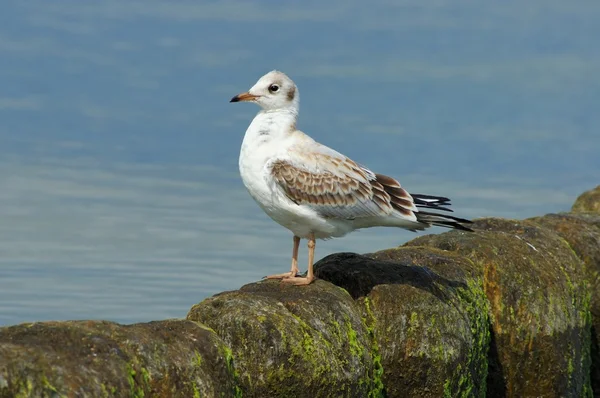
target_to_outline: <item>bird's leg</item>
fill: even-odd
[[[308,241],[308,269],[306,277],[295,277],[291,278],[283,279],[283,282],[290,283],[296,285],[307,285],[311,283],[315,279],[313,270],[314,254],[316,244],[314,234],[310,234]]]
[[[299,272],[298,265],[298,254],[300,241],[300,237],[294,235],[293,240],[293,248],[292,261],[290,274],[291,277],[295,277],[298,273]]]
[[[267,279],[281,279],[292,278],[296,276],[299,272],[298,265],[298,252],[300,240],[300,237],[294,235],[293,240],[293,250],[291,268],[290,272],[280,274],[270,275],[265,278]]]

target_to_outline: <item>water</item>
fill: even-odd
[[[320,141],[381,173],[397,176],[410,191],[451,196],[459,217],[497,216],[519,218],[567,210],[580,192],[599,184],[600,115],[597,111],[600,95],[599,3],[591,1],[472,2],[468,1],[400,2],[304,2],[293,5],[238,1],[204,3],[144,1],[90,3],[42,0],[0,4],[0,321],[0,325],[48,319],[107,319],[125,323],[184,316],[191,305],[216,292],[237,288],[264,275],[288,270],[292,235],[266,217],[248,196],[237,173],[237,157],[243,133],[257,109],[248,104],[228,104],[230,97],[249,88],[263,73],[276,68],[285,71],[298,84],[302,100],[299,127]],[[370,252],[402,244],[416,235],[406,231],[380,228],[357,232],[341,239],[317,243],[317,259],[336,251]],[[306,259],[305,249],[301,251],[301,265]]]

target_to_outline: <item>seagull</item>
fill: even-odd
[[[473,231],[465,225],[472,221],[434,211],[450,212],[450,198],[419,194],[409,194],[396,179],[374,172],[344,155],[318,142],[296,128],[300,101],[299,90],[293,81],[281,71],[273,70],[263,76],[246,92],[234,96],[229,102],[254,102],[262,108],[254,118],[247,129],[242,143],[239,160],[239,168],[242,180],[249,193],[266,214],[293,233],[292,267],[289,272],[264,277],[296,285],[308,285],[315,279],[313,268],[316,239],[326,239],[343,236],[357,229],[381,226],[402,228],[413,231],[423,230],[433,225],[468,231]],[[298,251],[301,238],[308,240],[308,269],[305,277],[298,276]]]

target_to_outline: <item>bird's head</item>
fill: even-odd
[[[286,109],[298,111],[299,105],[299,93],[297,88],[293,81],[284,73],[276,70],[273,70],[263,76],[246,92],[236,95],[229,102],[253,102],[259,105],[263,109],[267,111],[273,110]]]

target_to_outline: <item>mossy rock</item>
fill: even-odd
[[[566,242],[555,233],[532,222],[489,218],[476,221],[473,227],[477,232],[469,233],[453,231],[437,235],[427,235],[408,242],[406,246],[430,246],[467,257],[483,272],[483,289],[490,304],[490,316],[492,327],[487,388],[487,397],[512,397],[538,396],[559,397],[568,396],[591,396],[590,373],[591,318],[590,309],[590,296],[584,265]]]
[[[562,213],[560,214],[549,214],[542,217],[531,218],[530,220],[555,232],[567,242],[579,258],[583,261],[591,295],[592,333],[592,349],[591,353],[592,363],[591,382],[595,396],[600,396],[600,352],[599,348],[600,336],[600,228],[595,227],[600,224],[600,214],[595,216],[590,214],[572,213]]]
[[[349,253],[334,254],[322,259],[315,267],[317,276],[343,287],[361,304],[365,320],[373,339],[373,357],[381,367],[384,390],[388,397],[471,397],[484,396],[487,371],[487,355],[489,339],[489,325],[487,301],[482,288],[481,272],[468,260],[452,254],[429,248],[397,248],[383,251],[365,256]]]
[[[232,349],[233,366],[237,375],[244,397],[360,397],[379,396],[381,391],[373,363],[369,336],[357,306],[346,291],[329,283],[319,280],[308,286],[292,286],[271,280],[247,285],[236,291],[222,293],[207,299],[196,305],[189,312],[188,319],[202,322],[213,328]]]
[[[578,197],[573,205],[571,210],[578,213],[585,212],[600,213],[600,185],[595,188],[585,192]]]
[[[86,397],[193,397],[234,396],[237,388],[232,370],[227,360],[228,349],[214,332],[204,326],[190,321],[168,320],[130,325],[124,325],[103,321],[75,321],[30,323],[0,328],[0,397],[65,397],[69,396]]]
[[[600,214],[598,213],[580,213],[572,212],[570,213],[565,213],[575,218],[579,220],[588,224],[588,226],[595,228],[596,230],[600,230]]]

